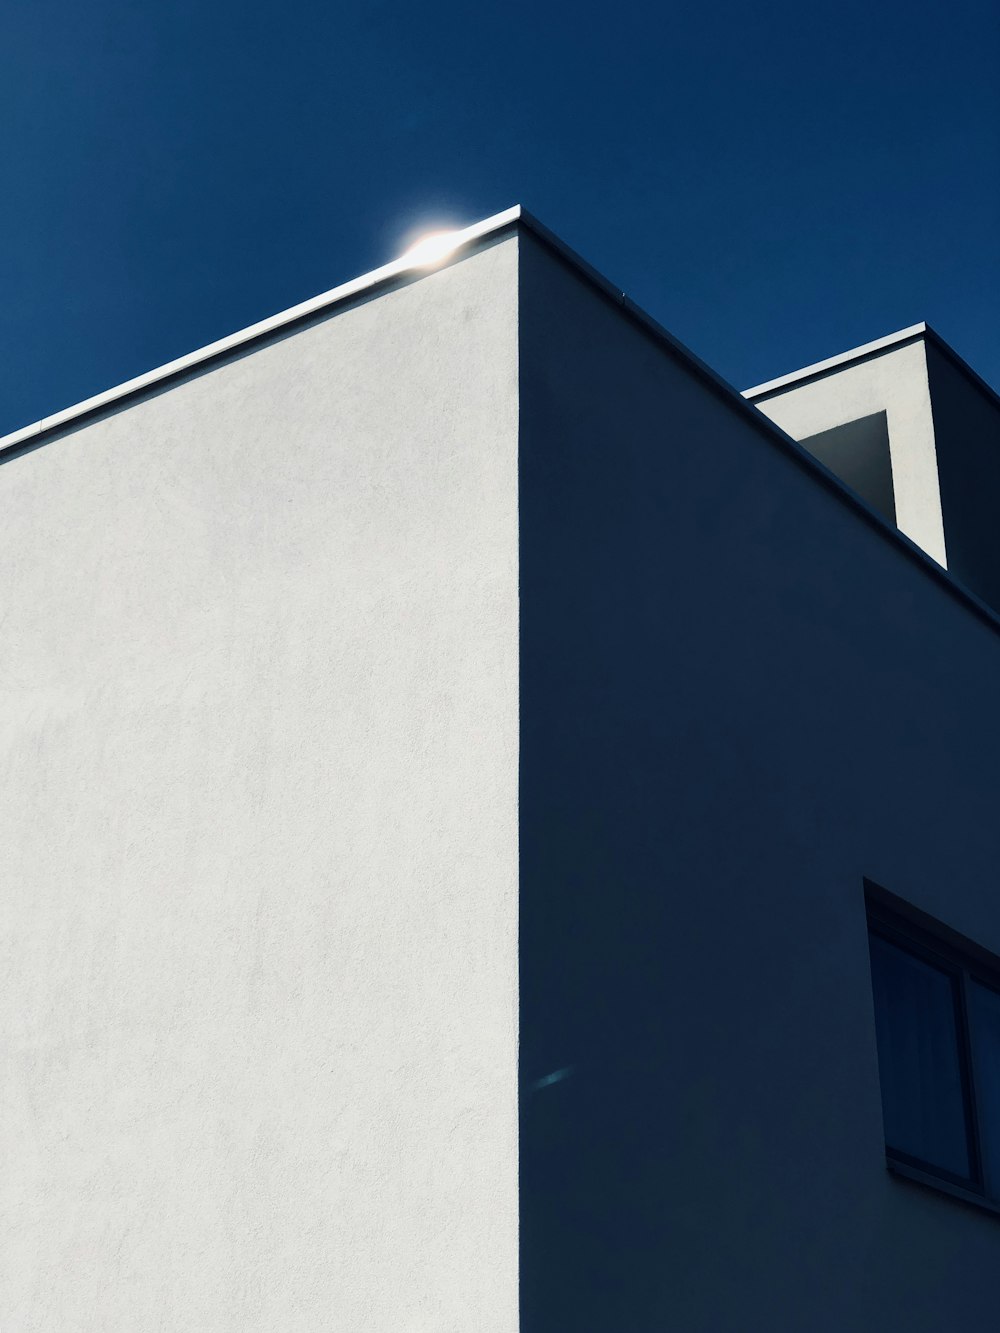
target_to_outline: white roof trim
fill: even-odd
[[[0,453],[30,441],[35,437],[109,405],[279,329],[304,317],[333,306],[405,273],[436,268],[449,262],[453,255],[468,245],[519,220],[522,215],[521,207],[517,205],[454,233],[454,248],[437,264],[431,265],[404,255],[379,268],[318,295],[103,392],[6,435],[0,438]]]
[[[792,385],[802,380],[816,376],[890,348],[898,344],[926,334],[928,330],[926,324],[922,322],[843,353],[743,391],[743,397],[752,400],[758,397]]]

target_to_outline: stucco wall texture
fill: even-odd
[[[416,282],[333,314],[115,409],[0,467],[0,731],[2,908],[3,1162],[0,1171],[0,1327],[7,1333],[269,1330],[407,1333],[510,1333],[517,1325],[517,237],[510,237]]]

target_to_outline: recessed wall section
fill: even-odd
[[[804,438],[800,442],[805,448],[886,519],[895,525],[896,517],[887,417],[884,410]]]

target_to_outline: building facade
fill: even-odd
[[[889,1050],[899,989],[872,938],[950,968],[988,989],[999,944],[1000,632],[989,538],[997,402],[923,329],[887,347],[739,396],[519,209],[463,232],[449,255],[427,269],[401,262],[4,441],[0,704],[4,932],[5,1144],[0,1327],[22,1330],[343,1330],[358,1333],[995,1328],[1000,1219],[992,1209],[988,1040],[961,1056],[969,1170],[919,1157],[958,1132],[930,1094],[900,1153],[896,1092],[935,1064],[916,1015],[910,1064]]]

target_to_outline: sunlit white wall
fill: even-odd
[[[19,1333],[266,1330],[362,1333],[510,1333],[516,1326],[517,239],[512,239],[107,414],[0,468],[0,728],[4,1077],[0,1327]]]

